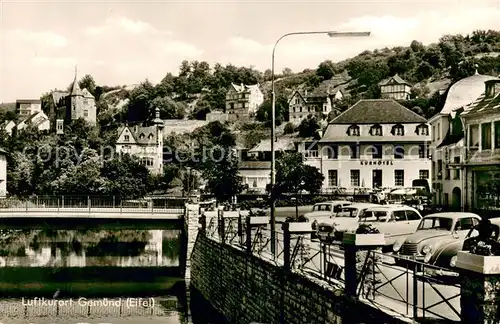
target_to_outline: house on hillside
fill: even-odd
[[[382,98],[398,100],[410,100],[410,93],[412,85],[403,79],[397,74],[393,76],[383,80],[378,84],[380,88]]]
[[[484,94],[485,88],[485,82],[499,79],[492,76],[476,74],[460,80],[455,83],[449,88],[444,105],[440,112],[429,119],[428,122],[432,128],[432,140],[430,145],[432,153],[432,182],[434,186],[434,203],[438,205],[450,207],[460,210],[468,208],[465,193],[465,184],[464,171],[462,166],[466,159],[466,144],[464,139],[466,134],[462,119],[471,108],[473,103]],[[472,125],[473,138],[479,136]]]
[[[153,174],[161,174],[163,171],[163,134],[164,122],[160,118],[160,113],[159,108],[156,108],[155,113],[155,118],[152,126],[126,125],[118,129],[118,138],[116,144],[116,152],[122,154],[130,154],[136,156],[140,159],[140,163],[150,170]]]
[[[299,151],[303,153],[307,164],[317,167],[325,177],[323,190],[327,190],[342,187],[347,189],[401,187],[411,187],[414,180],[429,178],[431,164],[428,155],[428,144],[430,140],[429,126],[424,118],[415,113],[391,99],[373,99],[371,100],[361,100],[330,122],[323,135],[319,141],[303,141],[299,146]]]
[[[7,134],[11,136],[17,132],[30,126],[34,126],[40,131],[50,131],[50,120],[48,116],[41,110],[31,115],[21,115],[21,118],[16,121],[10,120],[5,122],[2,127]]]
[[[289,101],[289,121],[296,125],[300,124],[302,120],[306,119],[310,114],[319,120],[323,119],[323,117],[328,115],[332,110],[332,103],[328,89],[318,88],[311,92],[307,90],[302,91],[296,90],[292,95]]]
[[[259,107],[264,101],[264,96],[258,84],[254,85],[243,85],[245,84],[237,85],[232,83],[226,95],[225,104],[225,111],[229,116],[229,120],[233,121],[238,120],[248,120],[253,118]]]
[[[30,116],[34,114],[42,111],[41,103],[41,99],[24,99],[20,100],[16,100],[16,114],[23,118],[26,117]]]
[[[64,124],[76,119],[82,118],[91,124],[95,125],[97,120],[97,115],[95,97],[86,89],[80,89],[77,78],[77,72],[75,71],[74,81],[71,89],[69,92],[63,91],[52,91],[52,97],[55,109],[55,110],[50,113],[51,117],[54,122],[56,133],[61,135],[64,131]]]

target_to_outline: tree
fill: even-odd
[[[183,104],[175,101],[169,97],[165,96],[166,97],[157,97],[153,99],[149,102],[148,113],[148,119],[150,120],[154,118],[155,110],[157,108],[159,108],[160,114],[160,119],[183,119],[185,115],[185,109]]]
[[[210,103],[206,100],[199,100],[196,104],[196,105],[192,112],[190,117],[193,119],[201,120],[205,120],[206,119],[206,115],[211,111]]]
[[[287,67],[282,70],[282,75],[285,77],[289,76],[293,74],[293,71],[289,68]]]
[[[152,84],[147,80],[143,82],[132,91],[129,96],[128,111],[128,120],[133,122],[136,121],[146,121],[150,115],[150,102],[154,94],[154,88]]]
[[[282,124],[285,120],[288,113],[288,100],[282,95],[276,95],[275,112],[275,125],[278,126]],[[256,118],[258,121],[266,123],[266,125],[270,125],[272,117],[272,99],[270,98],[263,102],[257,111]]]
[[[332,78],[335,75],[336,71],[334,63],[330,60],[323,61],[325,62],[320,63],[316,71],[316,75],[320,77],[324,80],[328,80]]]
[[[307,138],[312,138],[310,137],[316,138],[318,135],[318,131],[320,128],[320,126],[316,118],[312,116],[308,116],[307,118],[302,120],[298,127],[299,135],[300,137]]]
[[[78,84],[81,89],[87,89],[96,99],[96,100],[100,98],[96,97],[96,84],[92,76],[88,74],[87,74],[80,80]]]
[[[245,187],[242,182],[242,178],[239,174],[238,167],[238,159],[234,151],[228,150],[224,155],[220,162],[210,161],[212,163],[205,163],[206,166],[202,173],[205,180],[206,178],[206,187],[214,196],[217,200],[222,202],[229,201],[235,196],[241,193]]]
[[[295,132],[295,126],[291,123],[290,122],[286,124],[284,128],[284,134],[291,134]]]
[[[323,175],[318,168],[305,164],[304,159],[302,154],[297,152],[289,152],[287,153],[283,153],[276,161],[276,172],[275,195],[278,197],[286,193],[297,193],[303,190],[313,194],[318,193],[322,186],[324,179]]]
[[[153,180],[147,168],[139,163],[138,159],[128,154],[123,154],[107,161],[104,161],[101,174],[105,179],[105,191],[107,195],[114,195],[129,198],[135,198],[144,197],[144,195],[152,190],[153,186]]]

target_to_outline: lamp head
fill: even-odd
[[[345,32],[329,31],[331,32],[327,32],[328,36],[333,38],[334,37],[367,37],[371,35],[371,32]]]

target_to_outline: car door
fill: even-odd
[[[408,227],[408,231],[412,234],[416,232],[419,225],[421,221],[422,217],[419,213],[413,210],[406,210],[406,215]]]
[[[386,244],[393,244],[397,239],[401,237],[405,237],[413,233],[410,224],[407,219],[406,215],[405,210],[394,210],[391,214],[389,219],[385,226],[386,228],[384,233],[386,237]]]
[[[474,233],[476,227],[478,223],[478,220],[472,217],[465,217],[460,219],[456,222],[454,230],[456,234],[460,240],[464,240],[471,231],[472,229],[473,231],[470,236],[472,237],[477,236],[478,233]]]

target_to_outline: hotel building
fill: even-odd
[[[322,188],[326,190],[340,187],[348,189],[363,188],[384,188],[411,187],[413,180],[422,179],[429,179],[431,164],[428,154],[428,144],[430,140],[430,132],[427,120],[391,99],[377,99],[375,100],[361,100],[330,122],[321,139],[315,142],[308,141],[302,142],[299,149],[305,156],[307,163],[318,168],[326,177]]]

